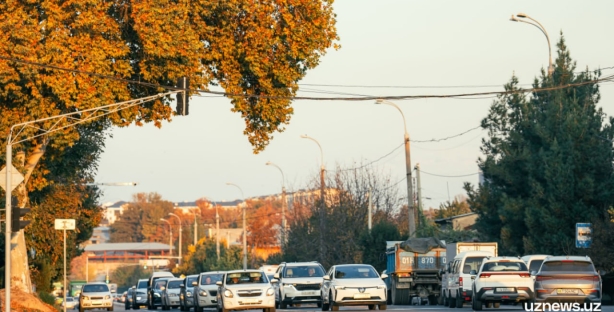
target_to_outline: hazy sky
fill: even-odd
[[[550,36],[553,61],[556,57],[556,45],[562,32],[579,70],[604,68],[603,75],[614,74],[613,1],[480,1],[338,0],[334,3],[341,49],[337,51],[331,49],[318,67],[310,71],[301,83],[300,96],[319,97],[361,95],[383,96],[469,93],[501,90],[514,73],[527,88],[548,64],[548,48],[546,38],[537,28],[527,24],[509,21],[512,14],[525,13],[542,24]],[[288,189],[304,188],[320,168],[320,151],[313,141],[299,138],[305,133],[321,143],[326,169],[333,169],[338,165],[348,167],[373,161],[389,153],[402,144],[404,131],[401,114],[392,106],[376,104],[372,101],[293,101],[294,114],[284,133],[277,133],[265,151],[255,155],[243,132],[244,122],[237,113],[232,113],[229,99],[204,95],[191,97],[190,116],[179,116],[159,129],[150,124],[113,130],[101,160],[97,182],[138,182],[136,187],[103,186],[105,202],[130,200],[136,192],[157,192],[165,199],[176,202],[193,201],[204,196],[218,201],[240,199],[241,192],[225,182],[239,184],[246,197],[278,193],[281,188],[281,175],[278,169],[264,164],[269,160],[283,169]],[[462,182],[477,183],[480,139],[486,134],[480,128],[455,138],[435,143],[411,143],[411,166],[419,163],[422,170],[422,191],[426,207],[436,207],[450,197],[464,193]],[[487,113],[493,98],[471,98],[467,99],[427,99],[394,101],[404,112],[411,140],[437,139],[455,135],[478,126]],[[400,181],[399,194],[406,195],[404,152],[401,148],[372,165],[377,169],[389,174],[394,182]],[[601,85],[601,106],[608,115],[614,115],[614,87],[611,83]],[[460,178],[454,176],[475,174]]]

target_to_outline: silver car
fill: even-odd
[[[180,295],[181,286],[183,283],[183,279],[179,278],[168,278],[167,281],[166,286],[162,289],[161,294],[161,301],[163,310],[169,310],[169,308],[176,308],[180,306],[180,299],[179,295]]]
[[[554,256],[545,258],[539,271],[535,276],[535,302],[577,302],[582,303],[591,302],[596,303],[601,302],[602,294],[602,281],[591,260],[588,256],[584,257],[578,256]]]

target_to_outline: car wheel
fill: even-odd
[[[107,307],[107,311],[114,311],[114,307],[113,306],[108,308]]]
[[[280,307],[280,309],[287,309],[287,304],[282,301],[281,301],[279,305]]]
[[[474,297],[472,301],[472,309],[475,311],[481,311],[482,309],[482,302]]]
[[[463,299],[460,293],[457,293],[456,302],[456,308],[461,308],[463,307],[464,299],[464,297]]]
[[[325,300],[324,301],[324,297],[321,297],[321,310],[324,311],[328,311],[330,306],[328,302],[327,304]]]
[[[494,308],[500,308],[500,302],[494,302],[493,305]]]
[[[387,305],[385,304],[380,304],[378,308],[380,309],[378,310],[385,310],[387,309]]]
[[[368,305],[368,309],[371,310],[375,310],[375,306],[373,303],[372,305]]]
[[[487,302],[485,305],[486,308],[492,308],[492,302]]]
[[[447,300],[448,300],[449,308],[456,308],[456,301],[453,297],[452,299],[451,293],[450,293]]]
[[[80,305],[79,310],[79,312],[84,312],[84,310]]]
[[[339,311],[339,306],[335,305],[331,305],[331,310],[334,311]]]

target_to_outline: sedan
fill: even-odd
[[[389,277],[385,274],[379,275],[375,269],[370,265],[362,264],[333,265],[324,277],[324,282],[321,289],[322,303],[322,311],[326,311],[330,309],[333,311],[338,311],[340,306],[351,306],[366,305],[370,310],[374,310],[377,305],[380,310],[386,310],[387,306],[387,288],[385,283],[382,279]]]
[[[545,259],[539,271],[535,276],[535,284],[536,302],[589,302],[600,303],[602,296],[602,283],[600,275],[596,270],[591,260],[588,256],[584,257],[576,256],[553,256]]]
[[[223,280],[215,283],[219,288],[217,295],[217,312],[226,312],[230,310],[244,310],[261,309],[265,312],[275,312],[275,291],[271,283],[266,277],[264,272],[256,270],[238,270],[225,273]],[[276,280],[271,281],[276,283]]]

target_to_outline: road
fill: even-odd
[[[413,311],[420,310],[426,312],[443,312],[466,311],[472,311],[471,306],[467,304],[461,309],[444,307],[442,306],[430,306],[426,305],[422,306],[400,305],[389,305],[386,310],[395,311]],[[292,312],[319,312],[322,310],[314,305],[305,305],[299,308],[283,309],[278,309],[275,311]],[[501,308],[495,309],[483,309],[483,311],[492,312],[506,311],[517,312],[524,311],[520,305],[516,306],[508,305],[502,305]],[[364,307],[341,307],[339,311],[369,311],[366,306]],[[603,306],[600,311],[607,312],[614,312],[614,306]],[[116,303],[114,309],[116,311],[124,311],[124,303]],[[205,312],[215,312],[215,309],[206,309]],[[260,312],[261,310],[248,310],[253,312],[257,311]],[[179,309],[173,309],[170,311],[179,311]],[[145,309],[141,309],[141,311],[148,311]],[[162,311],[159,307],[157,311]],[[552,312],[556,312],[554,309]],[[192,312],[195,310],[191,309]]]

